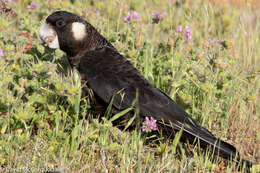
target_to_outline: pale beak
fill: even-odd
[[[48,47],[53,48],[53,49],[60,48],[57,34],[56,32],[49,24],[45,23],[42,25],[41,26],[39,30],[39,35],[42,41],[48,45]]]

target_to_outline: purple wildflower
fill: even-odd
[[[147,126],[144,126],[144,124],[141,128],[141,129],[143,132],[147,130]]]
[[[182,26],[178,25],[180,26],[177,26],[177,28],[175,30],[176,33],[178,33],[182,32]]]
[[[129,15],[129,11],[127,16],[124,16],[124,22],[127,22],[131,20],[131,16]]]
[[[134,19],[138,19],[139,17],[138,13],[135,11],[134,11],[132,15],[133,20]]]
[[[128,11],[127,16],[124,16],[124,22],[127,22],[132,20],[133,19],[137,19],[135,20],[139,19],[139,15],[135,10],[132,14],[129,12]]]
[[[0,48],[0,56],[4,56],[4,54],[2,50]]]
[[[35,1],[31,2],[31,4],[26,7],[28,8],[37,8],[37,3],[38,2]]]
[[[209,38],[208,41],[210,44],[213,43],[213,39]]]
[[[145,121],[143,126],[141,127],[142,131],[154,130],[158,130],[157,129],[156,121],[158,120],[156,120],[152,117],[151,116],[149,120],[149,117],[145,117]]]
[[[191,41],[192,37],[190,28],[187,26],[185,28],[186,33],[185,31],[185,35],[186,35],[188,41]]]
[[[156,11],[154,11],[152,15],[154,17],[152,18],[159,19],[160,19],[160,13]]]
[[[186,32],[185,34],[189,42],[190,40],[191,42],[192,36],[190,32]]]
[[[127,16],[124,16],[124,20],[123,18],[124,22],[127,22],[128,21]]]
[[[37,2],[33,1],[31,4],[31,5],[33,8],[37,8]]]
[[[152,15],[153,16],[152,21],[153,19],[153,23],[157,23],[161,20],[162,20],[168,16],[168,13],[166,12],[160,13],[156,11],[154,11]]]
[[[132,18],[131,14],[132,13],[128,12],[127,19],[128,20],[130,21]]]
[[[185,31],[190,33],[190,27],[186,26],[185,29]]]
[[[14,1],[12,0],[8,0],[8,2],[12,3]]]

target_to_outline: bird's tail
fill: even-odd
[[[200,147],[205,149],[210,148],[212,153],[215,155],[218,155],[226,159],[230,159],[234,161],[238,165],[239,165],[241,169],[243,165],[245,165],[247,169],[252,167],[252,163],[249,161],[245,160],[240,157],[239,153],[235,147],[217,138],[210,132],[206,129],[198,125],[196,122],[192,121],[192,123],[184,123],[176,122],[170,125],[168,123],[168,130],[167,130],[169,133],[169,127],[171,127],[171,131],[173,131],[173,129],[182,130],[181,140],[187,140],[191,143],[199,144]]]

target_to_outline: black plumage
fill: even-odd
[[[81,76],[82,83],[86,83],[88,87],[92,89],[97,97],[107,104],[110,102],[113,96],[113,106],[116,110],[120,111],[132,106],[134,101],[137,99],[134,107],[139,109],[142,116],[151,116],[159,121],[157,122],[164,124],[165,131],[176,131],[183,130],[182,139],[192,142],[199,140],[202,147],[209,147],[215,151],[215,154],[218,154],[225,158],[230,158],[245,162],[248,167],[251,167],[251,162],[241,159],[235,147],[225,142],[218,139],[210,132],[198,124],[179,106],[166,94],[144,78],[136,68],[125,58],[101,35],[97,31],[92,25],[77,15],[63,11],[57,11],[52,14],[46,19],[46,23],[54,30],[58,38],[59,48],[67,53],[70,64],[78,70]],[[83,27],[83,33],[75,36],[75,30],[71,29],[75,26],[79,26],[81,33]],[[41,38],[46,42],[46,36],[40,31]]]

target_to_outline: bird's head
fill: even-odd
[[[54,49],[58,48],[67,53],[68,56],[75,56],[83,52],[93,50],[100,47],[105,46],[111,46],[109,42],[97,32],[95,28],[82,18],[72,13],[64,11],[56,11],[47,17],[46,22],[40,27],[39,32],[40,37],[42,41],[46,43],[49,47]]]

